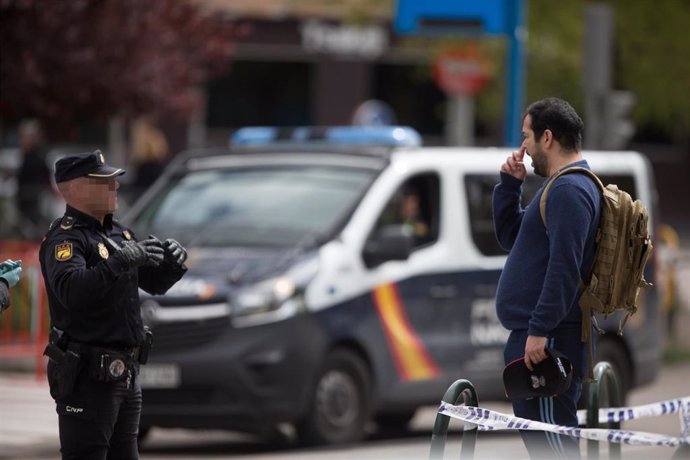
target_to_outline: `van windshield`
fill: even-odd
[[[192,171],[171,181],[137,218],[136,227],[142,235],[150,233],[170,236],[189,246],[288,246],[317,240],[335,230],[350,213],[377,173],[375,169],[321,165],[302,166],[254,167]]]

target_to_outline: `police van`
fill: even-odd
[[[164,296],[142,297],[142,316],[154,333],[154,348],[141,376],[144,398],[141,432],[153,427],[219,428],[259,433],[290,427],[304,443],[332,444],[359,440],[370,427],[403,429],[420,406],[437,404],[450,383],[461,377],[473,382],[481,400],[504,399],[501,375],[503,364],[502,350],[508,334],[495,315],[495,291],[506,256],[495,240],[491,209],[492,191],[510,149],[488,148],[422,147],[418,133],[407,127],[339,127],[293,129],[245,128],[236,132],[232,146],[179,155],[153,187],[132,207],[124,220],[141,234],[176,238],[188,249],[188,273]],[[654,380],[660,365],[660,322],[655,289],[643,293],[639,312],[630,319],[623,336],[617,336],[617,316],[599,323],[608,333],[599,339],[598,358],[611,362],[621,376],[625,390]],[[605,183],[615,183],[647,204],[653,221],[656,197],[649,162],[636,152],[584,152],[584,156]],[[530,173],[523,188],[526,205],[544,179]],[[653,282],[653,262],[645,278]]]

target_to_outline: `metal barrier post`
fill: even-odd
[[[478,400],[476,392],[471,382],[464,379],[458,379],[448,389],[443,396],[442,401],[453,405],[457,405],[462,400],[465,404],[476,407],[478,406]],[[442,460],[444,452],[450,418],[448,415],[438,413],[436,417],[432,435],[429,460]],[[461,446],[461,458],[471,460],[474,455],[474,450],[476,442],[477,430],[476,425],[466,423],[461,434],[462,445]],[[469,401],[466,401],[464,395],[469,395]],[[468,429],[468,424],[472,427]]]
[[[599,416],[600,402],[600,397],[603,385],[605,386],[607,397],[607,407],[620,407],[621,403],[620,388],[617,376],[612,366],[607,362],[599,362],[594,369],[594,376],[595,382],[590,383],[589,388],[587,411],[587,428],[600,428]],[[587,440],[587,454],[589,459],[599,459],[599,441]],[[617,460],[621,458],[621,443],[609,443],[609,457]],[[620,422],[608,422],[609,429],[620,429]]]

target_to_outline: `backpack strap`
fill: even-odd
[[[588,374],[584,381],[588,383],[596,382],[593,371],[594,363],[594,349],[592,335],[593,321],[597,331],[601,331],[596,324],[596,320],[590,308],[584,307],[580,304],[582,319],[581,324],[582,328],[581,333],[581,342],[588,344]],[[580,281],[581,287],[584,287],[582,281]]]
[[[546,214],[546,206],[548,193],[551,188],[559,177],[566,174],[578,172],[584,173],[590,177],[598,186],[602,194],[605,188],[603,184],[596,174],[589,169],[582,167],[571,167],[560,170],[554,177],[550,179],[541,196],[539,204],[540,212],[544,226],[547,227]]]

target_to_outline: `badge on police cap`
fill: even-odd
[[[107,259],[109,256],[109,252],[105,245],[101,242],[99,242],[97,248],[98,246],[98,252],[100,256],[104,259]]]
[[[55,256],[56,260],[61,261],[66,261],[72,258],[73,250],[72,243],[68,242],[63,242],[55,246]]]

